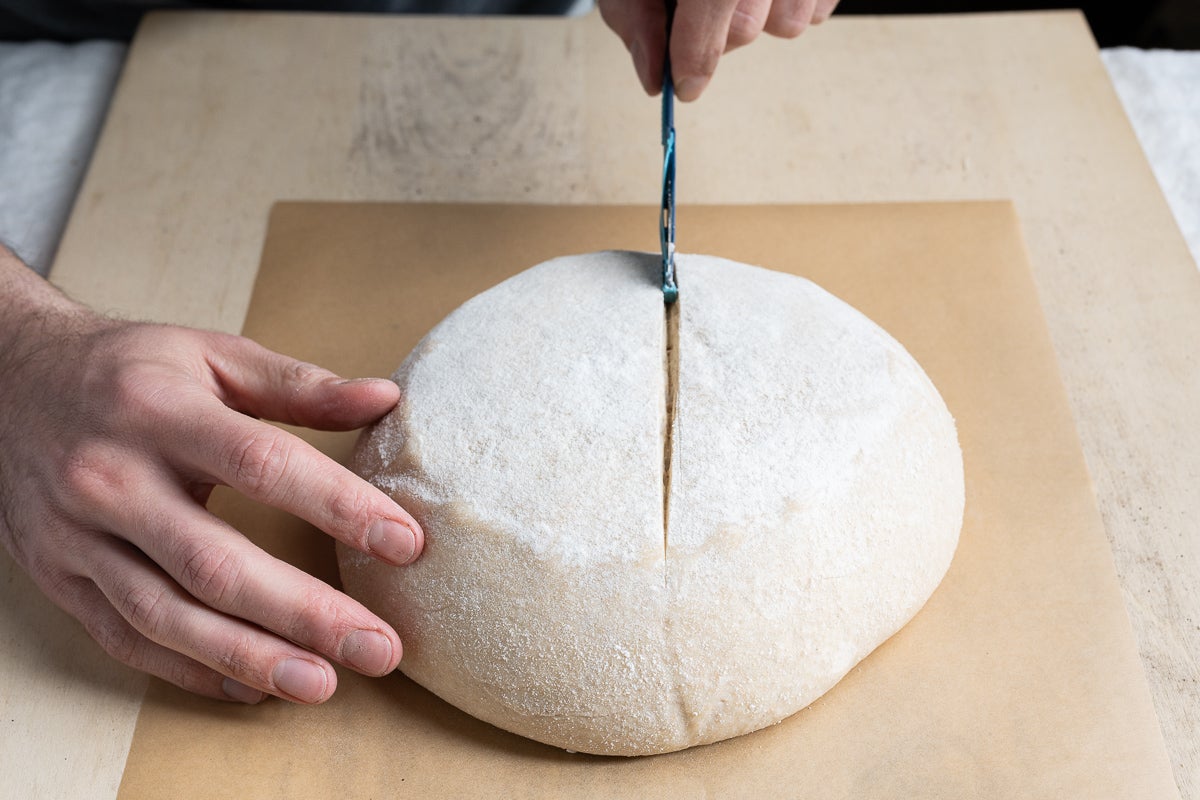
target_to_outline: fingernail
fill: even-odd
[[[368,630],[356,630],[349,634],[343,642],[341,650],[342,658],[352,667],[365,674],[381,676],[390,672],[393,650],[391,641],[380,632]]]
[[[689,77],[681,80],[675,86],[676,93],[679,98],[683,100],[694,100],[701,94],[707,83],[707,79],[696,77]]]
[[[237,681],[231,678],[226,677],[222,682],[222,690],[230,699],[247,704],[257,704],[265,698],[265,693]]]
[[[391,383],[390,379],[373,377],[361,377],[359,378],[345,379],[338,381],[336,385],[341,386],[379,382],[386,383]]]
[[[368,547],[373,554],[397,566],[407,564],[413,559],[416,548],[416,538],[414,532],[406,526],[394,520],[378,519],[370,526],[367,539]]]
[[[286,658],[273,669],[272,679],[276,687],[283,693],[303,702],[315,703],[324,699],[327,683],[327,677],[325,671],[312,662],[297,658]]]

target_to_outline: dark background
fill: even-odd
[[[1030,1],[908,0],[842,0],[835,14],[895,14],[1009,11],[1082,7],[1100,47],[1125,45],[1143,48],[1200,49],[1200,0],[1109,0],[1097,3],[1091,0]],[[292,9],[338,8],[345,10],[379,10],[387,5],[387,0],[195,0],[10,0],[0,0],[0,40],[42,38],[71,41],[86,38],[130,38],[144,9],[157,5]],[[568,4],[563,0],[509,0],[512,13],[556,13]],[[448,0],[463,14],[478,4],[475,0]],[[406,5],[422,11],[422,0],[413,0]]]
[[[1040,2],[965,2],[961,0],[935,0],[923,2],[905,2],[901,0],[841,0],[835,14],[948,13],[956,12],[1011,11],[1073,7],[1082,8],[1099,46],[1108,47],[1124,45],[1145,48],[1200,49],[1200,0],[1110,0],[1106,2],[1050,3]]]

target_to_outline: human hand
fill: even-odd
[[[378,418],[397,403],[399,389],[388,380],[343,381],[325,370],[284,357],[243,338],[175,327],[110,321],[77,306],[13,312],[0,290],[0,538],[49,598],[80,621],[105,650],[122,662],[205,696],[256,703],[267,693],[305,703],[322,702],[333,693],[337,677],[327,658],[371,676],[391,672],[401,657],[401,642],[393,629],[359,603],[309,575],[267,554],[203,507],[214,485],[225,484],[248,496],[299,516],[343,542],[397,565],[411,562],[421,551],[424,536],[414,520],[384,494],[294,436],[253,417],[331,430],[355,429]]]
[[[711,78],[722,54],[753,41],[762,32],[785,38],[797,37],[810,25],[821,24],[833,11],[839,0],[678,0],[670,38],[672,73],[676,95],[680,100],[690,101],[699,97]],[[604,21],[622,40],[631,54],[638,77],[647,92],[653,96],[661,90],[666,40],[666,0],[596,0]]]

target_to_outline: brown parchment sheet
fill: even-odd
[[[648,797],[861,798],[1178,798],[1012,207],[1007,201],[970,203],[680,208],[680,246],[807,276],[862,310],[900,340],[927,370],[956,418],[965,460],[967,501],[961,542],[948,575],[920,614],[813,705],[774,727],[729,741],[663,756],[629,759],[572,754],[515,736],[470,718],[401,676],[370,680],[339,668],[339,690],[320,708],[272,701],[253,708],[204,700],[153,680],[139,719],[120,791],[120,798]],[[658,249],[653,208],[280,203],[274,209],[244,333],[266,345],[350,376],[390,374],[421,336],[459,303],[526,267],[555,256],[607,248]],[[331,582],[338,581],[332,541],[300,521],[218,490],[211,508],[270,551]],[[339,460],[347,455],[356,434],[300,433]]]

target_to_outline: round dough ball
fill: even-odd
[[[398,569],[339,546],[346,590],[395,625],[406,647],[401,670],[449,702],[494,725],[568,750],[621,755],[661,753],[732,737],[776,723],[814,701],[919,610],[943,577],[957,544],[964,503],[962,459],[952,419],[933,384],[900,344],[854,309],[804,279],[707,256],[679,255],[678,395],[670,439],[670,470],[664,469],[667,440],[666,323],[655,254],[608,252],[552,260],[511,278],[459,307],[424,338],[395,373],[403,398],[395,410],[360,439],[352,466],[415,515],[427,535],[426,551],[415,564]]]

